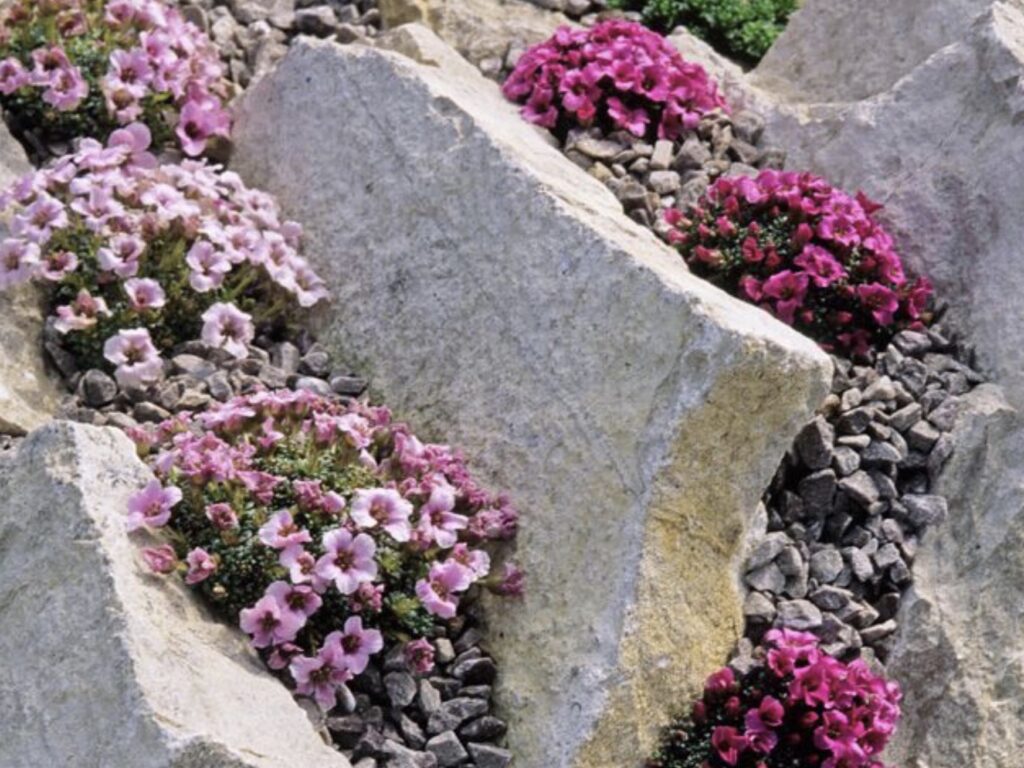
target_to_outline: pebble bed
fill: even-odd
[[[884,664],[896,638],[898,608],[903,594],[913,583],[912,567],[924,532],[947,517],[947,499],[932,492],[939,472],[955,448],[951,434],[962,396],[985,379],[964,361],[968,356],[937,326],[924,333],[901,331],[870,367],[836,358],[832,390],[816,418],[801,431],[764,497],[768,531],[745,562],[744,581],[749,590],[744,605],[747,641],[739,650],[739,658],[746,657],[768,628],[780,626],[810,631],[822,638],[826,651],[844,659],[867,651]]]
[[[683,210],[698,199],[715,179],[721,176],[755,176],[765,168],[782,168],[786,154],[780,149],[760,146],[765,120],[753,111],[740,111],[734,114],[715,111],[704,117],[695,130],[687,132],[676,141],[662,140],[647,142],[621,130],[605,135],[597,128],[570,130],[561,148],[567,157],[607,186],[615,195],[631,219],[663,235],[668,231],[662,213],[663,209],[673,207]]]
[[[435,669],[425,677],[412,674],[405,664],[402,644],[377,656],[351,686],[353,697],[322,718],[312,706],[308,709],[324,737],[346,755],[356,768],[504,768],[512,762],[512,753],[503,747],[507,724],[494,715],[492,691],[498,667],[483,648],[482,616],[471,591],[463,602],[466,614],[434,627]],[[285,387],[308,390],[346,402],[365,396],[368,381],[345,369],[335,368],[326,350],[304,333],[291,341],[275,342],[259,338],[241,361],[197,341],[182,344],[166,358],[164,380],[149,387],[122,389],[108,373],[97,369],[78,371],[69,355],[61,348],[59,334],[48,328],[44,345],[52,362],[61,371],[70,390],[56,416],[94,425],[124,428],[160,422],[179,412],[200,410],[215,402],[261,389]]]

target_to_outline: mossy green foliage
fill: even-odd
[[[798,5],[799,0],[613,0],[616,6],[625,10],[637,10],[642,12],[646,23],[655,28],[666,32],[681,24],[722,52],[747,64],[754,64],[764,55],[784,28],[789,17]]]

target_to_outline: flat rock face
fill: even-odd
[[[939,296],[950,300],[950,321],[977,349],[979,367],[1004,386],[1013,405],[1024,406],[1024,275],[1020,257],[1024,228],[1017,201],[1024,199],[1024,133],[1020,131],[1024,102],[1019,80],[1024,72],[1024,7],[999,1],[964,31],[961,40],[936,51],[886,92],[862,101],[828,105],[782,105],[768,112],[767,140],[787,148],[790,167],[818,171],[846,188],[860,188],[886,205],[884,215],[911,267],[932,277]],[[842,42],[819,30],[819,34],[841,48]],[[861,31],[852,24],[847,35],[861,37]]]
[[[411,22],[421,23],[429,27],[441,38],[476,65],[487,59],[496,59],[504,62],[511,48],[520,51],[551,36],[558,27],[563,25],[576,26],[569,18],[560,13],[543,9],[521,0],[380,0],[379,7],[384,27],[388,28]]]
[[[40,304],[40,293],[33,287],[25,286],[18,290],[0,293],[0,433],[20,435],[39,426],[49,419],[56,408],[59,398],[58,384],[44,365],[41,339],[43,324],[43,311]],[[23,149],[4,126],[0,123],[0,191],[32,169]],[[0,224],[0,236],[6,236],[6,229]]]
[[[954,433],[957,449],[942,473],[938,491],[949,497],[950,519],[929,532],[914,568],[916,585],[902,606],[901,634],[889,671],[905,687],[904,721],[886,762],[911,768],[1003,768],[1020,765],[1020,745],[1024,743],[1024,603],[1024,475],[1019,458],[1024,454],[1024,417],[1008,405],[998,387],[985,384],[966,396]]]
[[[389,52],[308,41],[293,48],[280,69],[250,92],[238,108],[234,167],[252,183],[272,192],[307,231],[307,252],[336,297],[323,319],[324,338],[341,359],[367,372],[379,396],[429,437],[461,445],[493,486],[508,489],[523,514],[519,556],[529,575],[525,601],[495,604],[488,635],[502,671],[499,688],[518,765],[554,767],[619,768],[650,752],[660,726],[681,709],[709,669],[722,662],[743,623],[736,575],[745,526],[789,442],[824,396],[831,364],[810,341],[690,275],[677,256],[624,216],[613,195],[553,149],[478,72],[420,36],[415,51],[429,51],[430,67]]]
[[[783,33],[758,65],[754,81],[797,101],[816,102],[859,100],[884,91],[939,49],[960,39],[972,20],[993,4],[991,0],[848,0],[803,0],[801,7],[790,19]]]
[[[134,445],[119,431],[55,421],[30,435],[0,466],[0,537],[3,546],[0,570],[0,654],[6,661],[0,667],[0,764],[7,768],[39,768],[43,766],[130,766],[134,768],[290,768],[297,765],[349,768],[349,761],[319,740],[309,721],[285,688],[263,670],[241,633],[210,618],[180,583],[146,574],[136,544],[125,534],[123,517],[128,497],[152,477],[134,454]]]

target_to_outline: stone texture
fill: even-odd
[[[12,291],[0,292],[0,433],[21,435],[45,423],[56,409],[59,398],[58,383],[44,365],[42,345],[43,311],[40,292],[33,286],[24,286]],[[24,151],[4,125],[0,124],[0,189],[4,189],[21,175],[32,170]],[[6,228],[0,223],[0,231]]]
[[[830,81],[835,89],[819,94],[820,104],[777,104],[768,111],[767,139],[787,147],[790,166],[822,173],[843,187],[862,190],[885,203],[884,217],[910,267],[935,281],[938,295],[951,301],[948,321],[976,348],[978,367],[1004,386],[1012,405],[1024,406],[1024,277],[1019,258],[1024,229],[1014,203],[1024,198],[1024,179],[1020,158],[1024,156],[1024,135],[1020,131],[1024,102],[1020,84],[1024,69],[1024,7],[1014,2],[919,2],[898,3],[899,8],[933,6],[945,22],[933,44],[941,45],[952,30],[957,32],[944,47],[921,46],[922,59],[885,90],[862,100],[848,100],[870,89],[871,69],[857,69],[867,57],[829,56],[828,62],[844,61],[842,73],[823,71],[822,88]],[[842,51],[862,45],[885,57],[902,48],[907,35],[930,35],[927,22],[905,26],[892,21],[894,5],[886,3],[883,17],[888,34],[866,35],[860,24],[847,24],[842,35],[832,34],[830,21],[790,28],[762,66],[769,67],[773,58],[788,56],[787,49],[813,51],[820,47]],[[822,7],[836,8],[841,17],[857,16],[882,3],[860,0],[848,3],[809,2],[797,17],[810,21]],[[779,64],[776,75],[800,79],[797,64],[784,69]],[[984,12],[970,23],[965,21],[971,9],[981,6]],[[754,84],[765,85],[764,79],[755,75]]]
[[[520,51],[551,36],[560,25],[576,26],[563,14],[539,8],[522,0],[379,0],[378,6],[385,29],[412,22],[418,22],[430,28],[442,39],[474,64],[490,59],[497,59],[504,62],[512,48]]]
[[[1024,576],[1024,479],[1019,458],[1024,450],[1024,418],[1008,404],[997,386],[982,385],[965,397],[953,436],[957,447],[939,479],[938,491],[949,498],[950,517],[926,535],[914,566],[915,585],[904,600],[898,619],[901,629],[889,671],[905,686],[904,719],[887,760],[911,768],[1004,768],[1020,764],[1019,744],[1024,743],[1024,602],[1020,597]]]
[[[886,0],[853,0],[845,3],[832,0],[804,0],[799,10],[791,16],[785,30],[759,64],[754,81],[800,101],[846,101],[862,99],[887,89],[942,47],[958,40],[971,21],[991,4],[992,0],[903,0],[895,4]]]
[[[734,562],[740,561],[745,523],[789,442],[827,391],[828,362],[810,342],[691,276],[676,255],[622,216],[616,200],[596,181],[564,159],[474,70],[451,53],[431,68],[373,49],[307,42],[294,47],[280,69],[252,89],[239,107],[234,168],[278,197],[286,211],[304,224],[309,252],[336,294],[336,308],[322,317],[323,339],[369,378],[398,415],[465,448],[484,478],[511,491],[525,514],[519,554],[531,578],[525,602],[492,615],[490,636],[502,673],[499,690],[509,722],[509,746],[523,765],[611,767],[650,752],[659,730],[733,644],[742,619]]]
[[[138,460],[130,440],[116,430],[55,422],[33,433],[0,466],[0,537],[4,552],[0,567],[0,654],[15,663],[0,664],[0,765],[10,768],[68,765],[149,768],[282,768],[299,764],[348,768],[349,761],[319,740],[303,710],[294,703],[286,688],[266,672],[239,632],[208,616],[180,582],[145,574],[137,544],[124,532],[123,513],[128,497],[152,477]]]

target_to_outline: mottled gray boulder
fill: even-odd
[[[348,768],[348,760],[322,742],[285,687],[265,672],[240,632],[210,618],[180,582],[149,575],[122,522],[128,498],[151,478],[127,437],[117,431],[56,421],[31,434],[14,453],[0,461],[0,628],[0,764],[6,768],[77,766],[86,768],[289,768],[296,765]]]
[[[418,40],[413,50],[433,63],[426,67],[390,52],[318,42],[298,43],[277,71],[249,92],[238,108],[234,167],[251,182],[275,194],[287,212],[306,226],[307,251],[336,298],[322,318],[323,339],[342,360],[368,372],[377,394],[422,433],[463,446],[483,477],[510,491],[524,515],[518,556],[530,577],[524,603],[502,603],[491,615],[489,641],[500,662],[499,695],[510,721],[509,744],[521,765],[554,768],[620,766],[648,753],[663,722],[683,707],[696,684],[725,657],[742,625],[742,600],[735,577],[745,527],[788,444],[824,395],[830,365],[813,343],[690,275],[679,257],[626,217],[606,188],[564,158],[473,68],[441,44]]]
[[[1024,453],[1024,417],[1008,405],[998,387],[984,384],[965,397],[954,433],[957,448],[940,477],[938,491],[949,498],[950,518],[928,532],[914,566],[915,586],[905,599],[897,620],[901,633],[888,670],[905,688],[904,719],[887,761],[908,768],[1003,768],[1020,765],[1020,745],[1024,743],[1024,473],[1020,458]]]
[[[960,39],[971,21],[992,5],[991,0],[804,0],[799,9],[791,17],[784,31],[759,64],[753,79],[757,84],[797,101],[851,101],[871,96],[887,89],[939,49]]]
[[[1015,407],[1024,406],[1024,269],[1020,268],[1024,221],[1019,212],[1024,195],[1024,97],[1020,85],[1024,69],[1024,6],[1015,2],[988,2],[983,13],[971,23],[962,23],[954,41],[932,52],[881,93],[853,102],[844,83],[871,81],[871,71],[857,69],[862,59],[828,59],[845,61],[843,77],[825,77],[836,90],[816,95],[826,104],[775,104],[767,113],[766,141],[787,147],[790,168],[816,171],[849,190],[860,189],[886,205],[882,214],[911,268],[934,279],[939,297],[950,302],[949,322],[977,349],[979,367],[1002,384]],[[771,54],[780,57],[788,45],[846,50],[851,41],[884,51],[912,44],[917,29],[894,24],[888,38],[866,36],[858,24],[850,23],[836,36],[828,26],[810,26],[800,38],[784,36]],[[870,0],[857,0],[842,4],[852,17],[877,4]],[[930,3],[940,9],[975,7],[981,3]],[[796,65],[776,74],[800,79]],[[809,3],[800,16],[809,21],[816,3]],[[902,3],[889,4],[884,13],[901,13]]]
[[[39,426],[49,419],[56,408],[59,398],[57,381],[44,364],[42,342],[43,316],[40,293],[34,286],[24,286],[20,289],[0,293],[0,433],[20,435]],[[0,122],[0,192],[31,168],[24,150]],[[6,227],[0,221],[0,238],[7,236]]]

